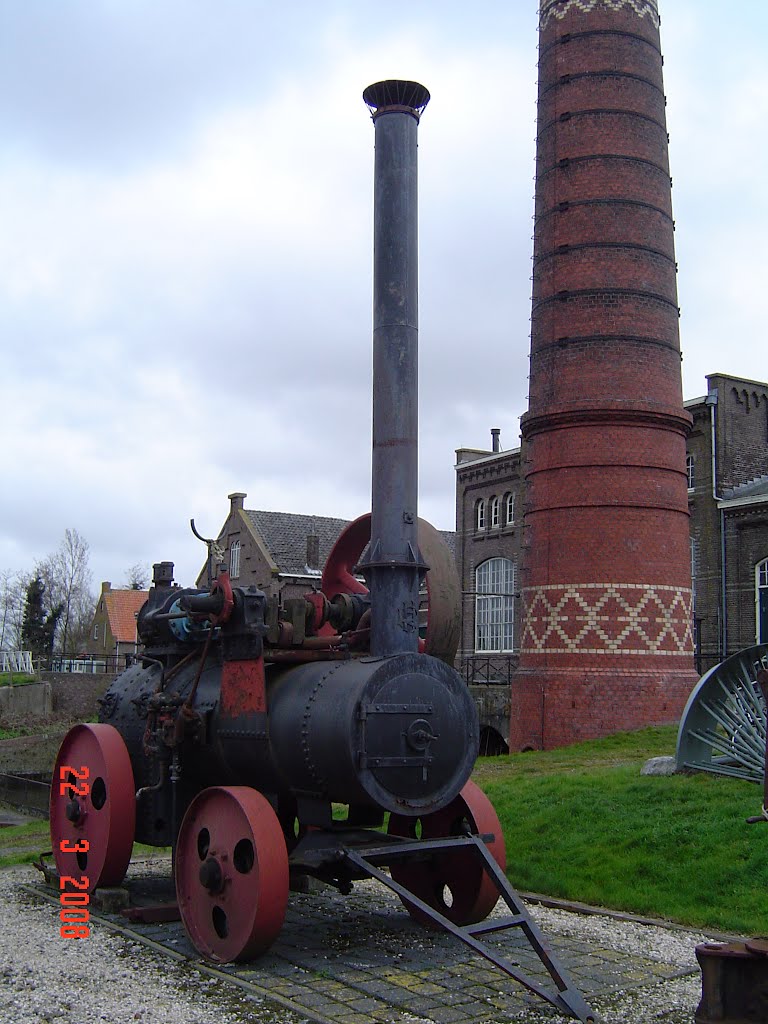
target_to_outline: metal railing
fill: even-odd
[[[38,672],[46,671],[60,673],[87,674],[115,674],[121,672],[132,664],[137,656],[133,653],[123,653],[115,655],[85,655],[79,654],[55,655],[37,660],[35,666]]]
[[[50,780],[42,773],[16,774],[0,773],[0,800],[17,809],[39,817],[47,817],[48,813],[50,786]]]
[[[462,659],[460,671],[467,685],[489,685],[510,686],[514,672],[518,662],[518,655],[471,655]]]

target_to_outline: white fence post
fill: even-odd
[[[9,652],[0,652],[0,672],[26,674],[30,675],[34,674],[32,662],[32,655],[30,651],[11,651]]]

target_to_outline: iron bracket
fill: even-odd
[[[412,905],[442,929],[461,941],[532,992],[562,1012],[584,1024],[597,1024],[598,1017],[575,988],[542,932],[531,918],[520,897],[511,885],[480,836],[467,836],[425,841],[416,840],[359,849],[345,846],[340,852],[343,858],[365,875],[375,878],[406,902]],[[483,861],[483,867],[511,912],[506,916],[467,926],[458,926],[380,869],[377,865],[455,846],[472,847]],[[476,937],[514,927],[519,927],[555,984],[557,992],[553,993],[523,972],[519,966]]]

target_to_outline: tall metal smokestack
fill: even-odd
[[[526,450],[525,551],[523,569],[524,624],[509,747],[548,746],[678,718],[693,683],[692,606],[685,445],[691,421],[682,401],[671,191],[657,0],[540,0],[537,158],[529,408],[520,425]]]
[[[371,597],[371,654],[380,655],[418,651],[418,598],[420,570],[417,539],[418,323],[417,224],[417,130],[419,119],[430,98],[428,90],[417,82],[383,81],[370,86],[362,93],[375,125],[374,222],[372,516],[370,546],[364,565]]]

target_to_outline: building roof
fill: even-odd
[[[349,520],[321,516],[242,509],[244,513],[264,543],[273,560],[281,573],[292,575],[320,575],[332,548],[344,528],[349,524]],[[319,541],[319,568],[307,566],[307,536],[317,534]],[[451,531],[439,531],[451,551],[455,555],[455,533]]]
[[[328,517],[244,509],[243,511],[259,535],[280,572],[299,575],[320,574],[318,567],[308,567],[307,562],[307,536],[317,535],[319,539],[319,565],[323,566],[336,540],[349,521]]]
[[[130,589],[126,590],[114,590],[110,589],[103,591],[100,600],[103,599],[111,633],[117,642],[134,642],[136,638],[136,614],[148,598],[148,591]]]
[[[728,499],[750,497],[768,496],[768,475],[763,475],[731,488],[725,490],[723,496]]]

